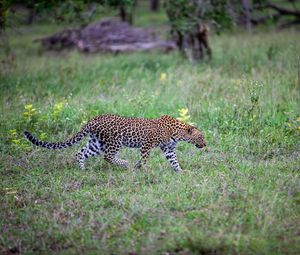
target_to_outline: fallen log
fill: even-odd
[[[155,49],[161,50],[165,52],[168,52],[176,48],[176,44],[174,42],[170,41],[164,41],[146,42],[127,44],[109,44],[97,45],[97,47],[92,47],[94,46],[83,44],[80,40],[77,45],[80,50],[86,52],[92,53],[100,51],[105,52],[119,53],[126,52],[145,51],[149,51]]]
[[[36,40],[41,43],[42,47],[48,50],[60,50],[70,48],[76,48],[83,52],[95,53],[96,52],[111,52],[115,53],[122,52],[147,51],[154,49],[162,50],[162,51],[167,52],[176,48],[175,42],[171,41],[158,40],[151,30],[134,27],[125,22],[121,22],[114,19],[105,19],[99,22],[93,23],[81,29],[67,29],[50,36]]]
[[[75,47],[80,37],[80,30],[78,29],[67,29],[56,33],[51,36],[34,40],[34,42],[40,42],[42,47],[45,49],[50,50],[63,50],[63,49]]]

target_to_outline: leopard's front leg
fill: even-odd
[[[176,143],[172,143],[168,144],[160,145],[161,150],[162,150],[166,158],[169,162],[172,168],[177,172],[181,172],[182,170],[178,162],[175,150],[176,146]]]

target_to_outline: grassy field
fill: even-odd
[[[0,148],[0,253],[9,254],[15,253],[64,254],[75,253],[100,254],[297,254],[300,250],[300,136],[299,88],[297,75],[300,49],[300,35],[295,31],[264,31],[247,34],[212,36],[213,59],[210,63],[194,64],[182,59],[175,53],[164,55],[159,53],[122,55],[83,55],[77,52],[49,53],[40,54],[37,45],[30,43],[35,39],[52,31],[53,27],[40,25],[21,29],[21,34],[11,35],[11,44],[14,48],[15,60],[11,66],[2,64],[0,72],[1,103]],[[74,155],[81,145],[57,152],[34,147],[23,138],[23,131],[28,130],[42,139],[53,141],[63,140],[75,133],[85,121],[98,114],[111,113],[127,116],[154,118],[166,113],[178,118],[180,108],[188,108],[193,122],[204,132],[208,145],[205,150],[199,152],[194,146],[182,143],[178,147],[178,157],[184,172],[176,175],[158,149],[154,150],[150,158],[147,171],[135,171],[132,167],[140,155],[137,150],[127,149],[122,150],[119,157],[130,160],[131,168],[126,170],[107,164],[101,157],[88,159],[86,171],[80,170],[74,160]]]

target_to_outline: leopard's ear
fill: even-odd
[[[188,134],[191,135],[193,131],[194,127],[193,126],[189,126],[187,130]]]

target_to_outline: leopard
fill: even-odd
[[[206,147],[206,142],[203,134],[197,127],[181,121],[168,115],[164,115],[158,118],[149,119],[143,118],[126,117],[110,114],[96,116],[83,125],[79,132],[74,135],[69,139],[63,142],[53,142],[41,141],[27,131],[24,132],[25,137],[34,145],[43,147],[49,149],[61,149],[69,147],[80,142],[84,137],[89,136],[88,142],[76,155],[76,159],[81,169],[85,169],[85,160],[96,155],[103,154],[103,158],[108,162],[127,169],[129,165],[128,161],[118,158],[117,154],[123,146],[131,148],[140,148],[140,158],[134,166],[135,170],[146,165],[151,150],[156,147],[160,148],[171,166],[177,173],[183,171],[178,162],[175,149],[178,142],[183,141],[194,145],[199,149]]]

